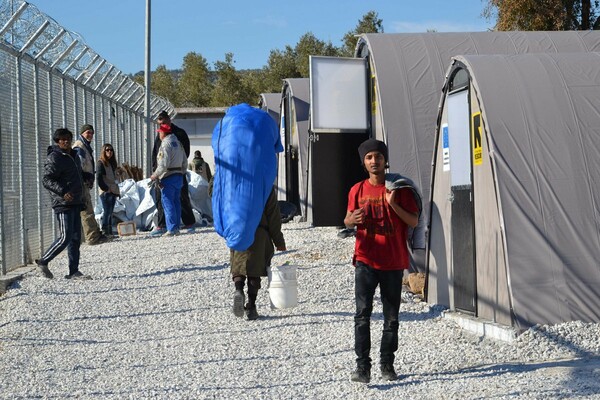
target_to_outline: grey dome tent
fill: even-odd
[[[311,193],[308,183],[308,140],[309,118],[309,78],[290,78],[284,80],[281,97],[281,122],[280,129],[285,157],[279,157],[278,176],[277,180],[278,186],[279,200],[285,200],[294,204],[304,220],[311,221],[312,209],[309,205],[308,199]]]
[[[427,302],[447,305],[452,309],[523,330],[535,324],[555,324],[569,321],[600,322],[600,149],[600,53],[493,55],[467,55],[454,57],[443,91],[433,162],[428,263]]]
[[[421,191],[424,202],[424,213],[427,217],[431,170],[431,166],[440,91],[443,85],[447,66],[453,56],[468,54],[511,54],[534,53],[585,52],[600,51],[600,31],[575,31],[571,32],[483,32],[463,33],[363,34],[358,40],[355,57],[368,57],[372,79],[372,114],[371,118],[372,136],[383,140],[389,145],[390,171],[400,173],[414,181]],[[420,264],[419,269],[425,268]]]
[[[281,124],[280,111],[282,98],[281,93],[261,93],[259,97],[259,102],[258,107],[269,114],[274,120],[280,128],[281,142],[283,145],[285,139],[281,134],[281,129],[280,122]],[[278,162],[278,176],[276,179],[276,184],[278,192],[278,199],[283,201],[286,197],[285,188],[285,153],[283,152],[277,154]]]
[[[259,108],[268,113],[274,120],[279,126],[280,123],[280,117],[281,97],[281,93],[261,93],[259,97]]]

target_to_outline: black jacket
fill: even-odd
[[[190,141],[188,136],[185,130],[171,123],[171,128],[172,132],[177,138],[183,147],[187,158],[189,158],[190,152]],[[161,145],[161,141],[159,135],[157,134],[154,144],[152,155],[152,171],[156,170],[157,166],[157,156]]]
[[[64,152],[57,146],[48,146],[48,156],[44,165],[43,186],[49,191],[52,201],[52,207],[57,212],[63,212],[74,207],[81,209],[84,205],[83,200],[83,189],[82,170],[79,158],[75,150],[68,152]],[[73,195],[73,200],[68,203],[63,196],[69,192]]]

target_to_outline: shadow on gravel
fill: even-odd
[[[136,318],[140,318],[178,314],[185,314],[195,312],[204,309],[209,309],[209,307],[204,308],[191,308],[175,310],[130,313],[126,314],[125,313],[109,315],[83,316],[77,316],[69,318],[57,319],[20,319],[10,322],[13,323],[55,323],[79,321],[98,320],[110,320],[114,319],[116,320]]]
[[[110,276],[111,279],[130,278],[145,278],[152,277],[161,276],[179,273],[183,273],[201,271],[216,271],[228,268],[228,264],[217,265],[211,266],[200,266],[193,264],[184,264],[180,267],[174,268],[161,271],[156,271],[151,273],[132,275]]]
[[[344,312],[321,312],[319,313],[303,313],[300,315],[273,315],[261,316],[260,320],[273,320],[288,319],[292,319],[297,317],[306,318],[316,317],[320,318],[328,316],[342,317],[346,318],[353,317],[354,313]]]
[[[553,380],[560,379],[559,370],[564,369],[570,370],[569,374],[572,380],[566,380],[563,386],[569,388],[569,396],[597,394],[600,389],[600,356],[573,359],[527,363],[510,363],[475,366],[453,371],[429,374],[425,376],[421,375],[413,375],[410,383],[427,385],[434,381],[448,381],[491,378],[506,375],[512,375],[538,371],[547,374],[547,378]],[[530,388],[537,391],[528,391],[527,395],[544,396],[541,398],[564,398],[565,391],[556,389],[546,389],[541,388]],[[501,396],[517,396],[525,394],[516,389],[507,388],[507,392]],[[593,388],[588,384],[593,382]]]

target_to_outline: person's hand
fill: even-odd
[[[73,199],[73,195],[69,192],[64,194],[63,199],[68,202],[71,202]]]
[[[288,250],[286,248],[286,246],[279,246],[275,248],[278,250],[276,251],[284,251]]]
[[[396,202],[396,194],[397,190],[394,190],[390,191],[386,189],[386,192],[385,197],[388,204],[391,204]]]
[[[150,178],[153,182],[155,180],[158,178],[154,175],[151,175]]]
[[[364,223],[365,219],[365,213],[364,209],[360,208],[358,208],[353,211],[350,216],[350,222],[354,225],[356,225]]]

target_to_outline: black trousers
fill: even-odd
[[[190,226],[196,223],[195,217],[193,213],[189,195],[188,182],[185,174],[183,177],[183,185],[181,191],[180,199],[181,203],[181,211],[182,221],[184,226]],[[166,221],[162,204],[160,190],[155,190],[155,201],[157,209],[158,221],[157,226],[161,228],[166,228]]]
[[[373,308],[373,299],[377,286],[380,286],[381,299],[383,306],[384,323],[380,348],[380,363],[393,365],[398,344],[399,312],[401,300],[403,270],[383,271],[375,269],[357,260],[355,268],[355,285],[356,313],[354,317],[355,323],[355,349],[357,366],[370,370],[371,366],[370,350],[371,346],[370,321]]]
[[[43,254],[39,261],[43,264],[47,264],[62,252],[66,247],[68,252],[68,260],[69,274],[71,275],[79,270],[80,249],[82,225],[79,207],[74,207],[62,212],[55,212],[58,223],[59,235],[50,246]]]

